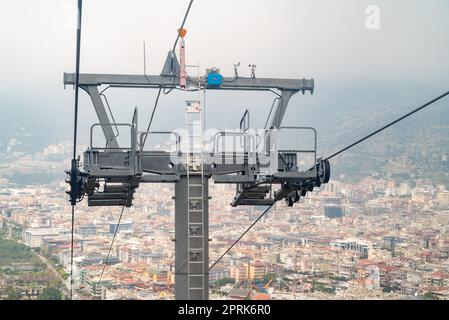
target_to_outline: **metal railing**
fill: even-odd
[[[284,127],[280,127],[279,132],[283,130],[298,130],[309,131],[313,132],[314,138],[314,142],[313,149],[278,149],[278,153],[306,153],[313,154],[314,156],[314,163],[313,168],[316,173],[317,154],[317,132],[315,128],[311,127],[303,127],[291,126],[288,126]],[[278,147],[279,145],[279,136],[278,138]]]
[[[85,165],[90,166],[94,166],[98,165],[98,152],[107,153],[111,153],[111,157],[113,153],[124,153],[129,152],[128,165],[121,167],[114,167],[113,170],[129,170],[133,173],[139,170],[139,164],[137,160],[137,121],[136,117],[133,117],[133,124],[125,123],[104,124],[98,123],[93,124],[90,129],[90,143],[89,148],[84,154],[88,156],[85,160]],[[103,126],[125,127],[129,127],[131,136],[131,145],[128,147],[109,147],[108,144],[109,141],[106,141],[106,146],[98,146],[94,145],[93,137],[94,135],[94,129],[98,127],[105,127]]]
[[[248,163],[252,164],[256,164],[256,156],[257,152],[256,147],[256,141],[257,135],[249,134],[245,132],[227,132],[223,131],[215,134],[214,136],[212,154],[214,156],[219,153],[218,149],[219,141],[221,137],[223,141],[222,146],[223,147],[222,156],[226,155],[226,143],[224,138],[227,136],[242,137],[246,140],[252,141],[252,149],[247,147],[249,146],[246,144],[244,145],[243,154],[248,154]]]
[[[146,141],[146,137],[149,135],[173,135],[175,138],[176,154],[180,155],[181,153],[180,142],[181,144],[181,138],[179,134],[175,132],[163,131],[140,131],[137,133],[139,137],[139,151],[143,152],[144,150],[145,145]]]

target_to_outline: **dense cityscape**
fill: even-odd
[[[257,300],[280,299],[447,299],[449,295],[449,186],[424,179],[396,179],[370,175],[360,181],[351,183],[333,180],[323,188],[317,189],[292,208],[280,202],[210,271],[210,299],[246,299]],[[125,209],[119,228],[117,224],[121,208],[90,208],[83,204],[78,205],[75,221],[74,282],[76,299],[173,299],[174,269],[174,190],[170,184],[140,186],[135,196],[134,207]],[[46,185],[18,186],[3,177],[0,190],[0,250],[3,258],[0,262],[0,299],[66,299],[70,282],[70,205],[65,196],[67,185],[62,179]],[[212,263],[266,208],[253,206],[233,208],[229,205],[235,191],[235,186],[211,184],[210,194],[210,258]],[[49,162],[48,158],[59,154],[65,145],[48,147],[32,164],[58,171],[64,167],[65,162]],[[117,226],[117,235],[106,266],[106,258]]]
[[[0,303],[12,305],[12,315],[33,312],[31,306],[46,308],[39,315],[93,315],[89,310],[129,317],[141,304],[144,314],[186,319],[250,318],[267,319],[305,316],[308,304],[314,317],[330,312],[334,318],[341,303],[344,316],[394,315],[394,304],[407,300],[407,306],[397,308],[398,316],[423,310],[429,317],[440,315],[435,307],[449,300],[449,28],[449,0],[309,1],[305,0],[151,1],[70,0],[22,1],[0,0],[0,233]],[[432,308],[421,307],[418,302],[432,303]],[[72,303],[87,305],[74,309]],[[54,312],[59,305],[65,313]]]

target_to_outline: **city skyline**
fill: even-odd
[[[184,30],[176,30],[188,1],[107,1],[84,2],[81,73],[111,73],[101,81],[88,81],[103,75],[84,76],[80,99],[77,151],[72,160],[73,74],[75,59],[76,1],[45,0],[40,2],[0,0],[0,29],[3,36],[0,64],[0,211],[0,300],[170,300],[174,299],[253,300],[449,300],[449,113],[444,93],[433,106],[407,119],[347,152],[344,147],[444,92],[449,81],[449,4],[443,0],[421,1],[353,0],[331,1],[195,1]],[[153,131],[186,132],[172,146],[169,161],[164,150],[168,142],[150,137],[151,148],[145,143],[147,122]],[[226,156],[211,148],[222,137],[225,148],[225,130],[241,137],[238,149],[226,150]],[[180,60],[167,60],[175,75],[161,69],[178,31],[181,36],[175,50]],[[299,130],[282,138],[278,130],[285,125],[311,131],[310,137]],[[205,149],[204,133],[214,131],[209,148]],[[256,153],[249,151],[247,138],[257,141]],[[185,71],[197,62],[198,75]],[[130,122],[129,135],[117,127]],[[91,127],[99,116],[101,123],[96,133]],[[167,77],[173,77],[172,88],[167,91]],[[80,185],[69,182],[80,176]]]

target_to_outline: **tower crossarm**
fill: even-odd
[[[209,90],[245,90],[249,91],[258,90],[269,90],[292,91],[296,93],[300,91],[304,92],[307,91],[313,93],[314,89],[314,79],[293,79],[271,78],[224,77],[221,86],[208,86],[206,77],[201,77],[201,86],[205,87]],[[109,85],[113,87],[154,87],[165,86],[166,88],[179,86],[179,77],[172,75],[137,75],[115,74],[80,74],[80,86],[90,86]],[[75,85],[75,73],[64,73],[64,85]],[[187,77],[187,84],[198,79]]]

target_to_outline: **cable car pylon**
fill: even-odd
[[[279,201],[284,200],[291,207],[315,189],[329,182],[331,174],[329,160],[345,151],[448,95],[448,92],[326,158],[317,158],[317,131],[310,127],[284,127],[282,123],[291,98],[298,93],[314,93],[315,79],[258,78],[253,71],[250,77],[244,77],[235,72],[232,77],[224,77],[218,68],[210,68],[202,75],[188,76],[181,67],[174,50],[169,51],[162,73],[155,75],[80,74],[81,24],[82,0],[78,0],[78,23],[75,73],[64,73],[64,84],[75,86],[74,145],[68,181],[71,188],[69,192],[72,207],[71,232],[71,276],[70,298],[73,299],[73,261],[75,209],[77,203],[87,196],[89,206],[105,206],[132,207],[134,194],[141,183],[174,183],[175,189],[175,299],[208,300],[208,280],[209,270],[230,251],[235,244]],[[271,92],[277,95],[264,129],[257,131],[250,127],[250,114],[247,110],[240,119],[240,128],[219,131],[213,136],[207,150],[185,147],[185,139],[193,138],[195,134],[184,136],[172,131],[150,131],[161,90],[166,94],[176,89],[182,90],[193,88],[198,91],[230,91]],[[209,179],[217,183],[236,185],[236,192],[230,206],[265,206],[266,210],[209,269]],[[130,123],[111,123],[99,90],[102,85],[112,88],[134,88],[159,90],[148,128],[145,132],[138,131],[138,113],[136,108]],[[99,120],[91,129],[90,145],[84,153],[83,167],[81,171],[77,154],[78,97],[80,87],[90,96]],[[289,132],[290,136],[305,137],[304,132],[312,133],[311,147],[298,149],[290,145],[281,149],[280,132]],[[165,135],[171,137],[173,151],[147,150],[145,144],[152,135]],[[122,126],[131,130],[130,146],[121,148],[112,129]],[[106,146],[95,145],[92,138],[92,130],[100,126],[106,140]],[[239,148],[227,148],[226,139],[231,138],[240,142]],[[175,48],[192,4],[191,0],[175,43]],[[307,154],[314,161],[304,169],[301,165]]]
[[[66,192],[69,194],[71,207],[71,228],[70,273],[70,300],[73,300],[73,287],[74,283],[73,272],[74,242],[74,233],[75,211],[76,204],[82,199],[84,195],[81,175],[79,169],[79,161],[77,157],[77,138],[78,120],[79,98],[79,86],[80,64],[81,39],[82,23],[82,8],[83,2],[82,0],[78,0],[77,9],[77,25],[76,48],[76,58],[75,81],[74,85],[75,89],[74,104],[74,116],[73,139],[73,156],[71,162],[71,168],[69,172],[65,172],[69,175],[65,182],[70,183],[70,191]]]

